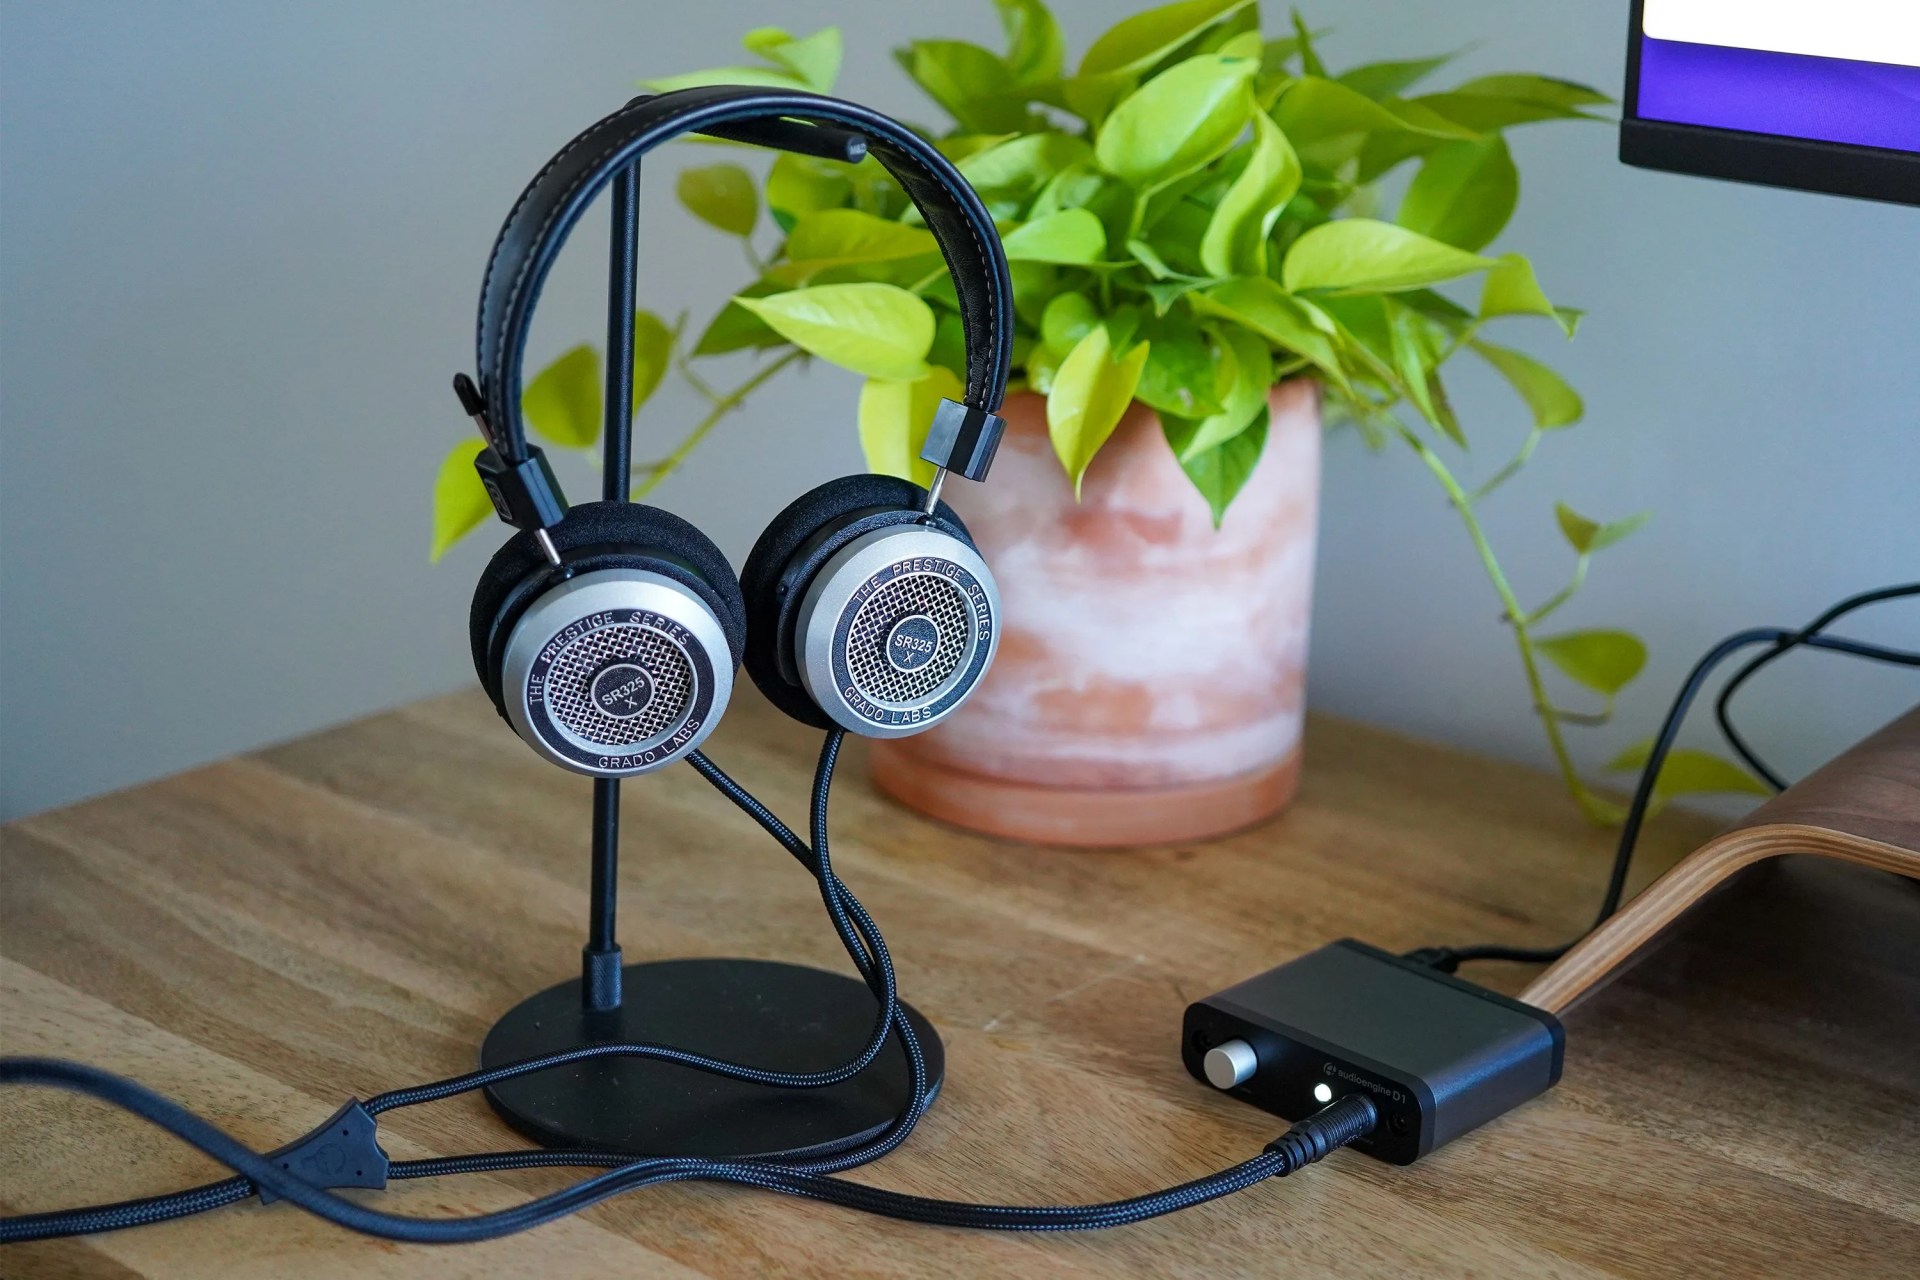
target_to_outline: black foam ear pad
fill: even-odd
[[[736,670],[742,660],[747,636],[746,612],[739,584],[729,562],[710,539],[687,521],[660,508],[628,502],[602,501],[575,506],[547,532],[569,567],[577,573],[616,567],[649,569],[678,582],[703,598],[723,629]],[[522,530],[498,550],[480,576],[470,612],[470,641],[476,674],[496,706],[500,706],[499,663],[509,634],[530,603],[558,579],[533,537]]]
[[[856,474],[829,481],[794,500],[769,523],[747,557],[740,580],[746,608],[747,642],[743,666],[764,695],[789,716],[818,729],[835,727],[800,683],[783,672],[782,651],[793,646],[795,612],[817,572],[848,542],[876,528],[921,521],[926,490],[904,479],[875,474]],[[953,509],[941,502],[929,523],[973,546],[970,534]]]

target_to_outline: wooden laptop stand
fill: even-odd
[[[1776,856],[1796,853],[1823,856],[1920,879],[1920,707],[1916,707],[1752,812],[1732,828],[1691,853],[1541,975],[1520,996],[1537,1007],[1560,1013],[1616,976],[1663,930],[1740,870]]]

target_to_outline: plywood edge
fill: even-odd
[[[1739,871],[1769,858],[1791,854],[1823,856],[1920,879],[1920,851],[1806,823],[1779,822],[1733,828],[1687,856],[1607,922],[1535,979],[1521,994],[1522,1001],[1559,1014],[1618,974],[1642,948],[1693,906]]]
[[[1920,879],[1920,706],[1916,706],[1750,813],[1736,825],[1687,856],[1537,978],[1521,993],[1522,1000],[1553,1012],[1561,1012],[1618,974],[1652,939],[1731,876],[1759,861],[1788,854],[1813,854]]]

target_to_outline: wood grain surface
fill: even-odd
[[[1920,892],[1866,869],[1786,859],[1749,873],[1680,924],[1653,959],[1572,1011],[1565,1079],[1552,1093],[1404,1170],[1343,1152],[1311,1171],[1169,1219],[1090,1236],[1016,1237],[917,1227],[735,1189],[681,1186],[642,1191],[519,1238],[455,1249],[399,1246],[358,1238],[277,1204],[83,1240],[0,1249],[0,1277],[1020,1275],[1566,1276],[1920,1274]],[[145,1081],[264,1149],[309,1129],[344,1099],[467,1069],[490,1021],[530,991],[575,972],[585,912],[587,783],[536,761],[475,694],[428,702],[5,828],[0,858],[0,1050],[76,1056]],[[872,793],[856,750],[836,799],[836,864],[886,931],[907,994],[940,1025],[950,1053],[947,1089],[904,1149],[852,1176],[913,1192],[1011,1202],[1108,1199],[1179,1181],[1256,1153],[1280,1124],[1188,1078],[1175,1045],[1185,1003],[1341,935],[1386,945],[1558,939],[1592,912],[1611,838],[1580,823],[1549,777],[1323,718],[1310,724],[1300,799],[1275,823],[1215,844],[1125,852],[1063,852],[998,843],[923,823]],[[688,769],[628,785],[621,938],[629,959],[736,953],[847,968],[803,873]],[[0,1202],[23,1212],[168,1190],[216,1176],[206,1159],[102,1106],[47,1090],[0,1091]],[[730,714],[710,753],[781,812],[800,817],[817,737],[753,701]],[[396,1159],[521,1146],[477,1098],[387,1116],[382,1139]],[[407,1183],[367,1197],[399,1212],[472,1213],[562,1185],[566,1174],[534,1172]],[[1636,885],[1711,835],[1700,819],[1672,815],[1652,824]],[[1473,976],[1515,992],[1530,972],[1496,964]]]

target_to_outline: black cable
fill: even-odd
[[[1187,1208],[1246,1188],[1269,1177],[1285,1176],[1370,1133],[1379,1119],[1373,1103],[1364,1094],[1350,1094],[1293,1127],[1260,1156],[1176,1187],[1120,1201],[1081,1206],[995,1206],[904,1195],[770,1163],[683,1158],[642,1158],[510,1209],[456,1218],[424,1218],[377,1211],[310,1185],[170,1100],[131,1081],[79,1064],[50,1059],[0,1058],[0,1084],[34,1084],[66,1088],[106,1101],[161,1127],[241,1174],[246,1180],[330,1222],[373,1236],[412,1243],[461,1243],[490,1239],[538,1226],[639,1186],[694,1180],[724,1182],[821,1200],[866,1212],[937,1225],[1012,1230],[1074,1230],[1123,1225]],[[0,1244],[70,1234],[71,1213],[0,1218]],[[471,1157],[461,1172],[526,1165],[497,1163],[523,1156],[565,1157],[557,1153],[501,1153],[490,1166],[486,1157]],[[410,1170],[404,1176],[438,1176],[454,1169]],[[135,1224],[118,1221],[95,1229]]]
[[[929,1076],[917,1035],[898,1007],[893,968],[883,938],[863,907],[833,872],[828,828],[830,785],[846,733],[834,728],[823,741],[810,802],[810,845],[799,840],[774,814],[703,755],[696,752],[689,758],[698,772],[766,830],[815,874],[829,916],[852,955],[855,934],[864,941],[873,969],[862,968],[871,988],[881,981],[884,1008],[907,1059],[909,1071],[909,1102],[881,1133],[863,1145],[837,1155],[790,1163],[786,1167],[816,1174],[844,1170],[887,1154],[907,1138],[931,1102]]]
[[[1260,1156],[1176,1187],[1119,1201],[1079,1206],[998,1206],[911,1196],[836,1179],[794,1174],[789,1168],[773,1164],[755,1165],[755,1176],[728,1179],[796,1195],[805,1195],[866,1212],[929,1224],[982,1229],[1043,1231],[1089,1229],[1126,1224],[1169,1213],[1240,1191],[1268,1177],[1286,1176],[1371,1133],[1378,1123],[1378,1112],[1368,1096],[1352,1093],[1289,1129]],[[526,1168],[577,1165],[596,1166],[623,1158],[609,1153],[530,1151],[407,1162],[393,1166],[389,1176],[397,1179]]]
[[[691,1158],[636,1158],[620,1153],[534,1150],[396,1162],[387,1169],[392,1180],[562,1165],[608,1168],[608,1172],[507,1210],[460,1219],[426,1219],[377,1212],[307,1183],[184,1109],[138,1084],[80,1064],[38,1059],[0,1059],[0,1083],[30,1083],[73,1089],[115,1104],[165,1129],[237,1171],[236,1177],[186,1191],[113,1205],[0,1219],[0,1243],[114,1229],[180,1217],[236,1202],[264,1189],[340,1226],[391,1239],[431,1243],[486,1239],[527,1229],[636,1187],[671,1181],[704,1180],[750,1186],[922,1223],[1008,1230],[1072,1230],[1121,1225],[1200,1204],[1294,1170],[1370,1133],[1378,1118],[1370,1099],[1352,1094],[1290,1129],[1259,1157],[1173,1188],[1115,1202],[1082,1206],[995,1206],[908,1196],[825,1176],[884,1156],[909,1134],[930,1103],[926,1065],[916,1035],[900,1010],[891,958],[870,915],[833,872],[827,833],[830,786],[844,735],[835,730],[823,744],[810,807],[811,844],[801,841],[780,820],[703,755],[693,756],[694,767],[815,874],[829,918],[881,1006],[882,1044],[888,1032],[899,1037],[910,1068],[909,1102],[880,1135],[844,1153],[788,1164]],[[605,1053],[662,1058],[700,1069],[776,1082],[819,1078],[766,1072],[646,1043],[591,1046],[380,1095],[362,1108],[369,1114],[430,1102],[531,1072]]]
[[[1920,582],[1860,593],[1838,603],[1801,630],[1793,643],[1780,643],[1749,661],[1730,678],[1715,700],[1715,720],[1727,744],[1753,772],[1777,790],[1784,790],[1788,783],[1757,756],[1732,723],[1729,709],[1733,696],[1754,675],[1799,645],[1829,649],[1904,665],[1920,665],[1920,654],[1901,654],[1818,634],[1839,618],[1862,607],[1887,600],[1920,595]]]
[[[697,1179],[749,1185],[916,1221],[1016,1230],[1064,1230],[1116,1225],[1171,1212],[1243,1189],[1266,1177],[1282,1175],[1370,1132],[1375,1119],[1370,1101],[1351,1098],[1291,1130],[1267,1155],[1176,1188],[1110,1204],[1086,1206],[983,1206],[904,1196],[822,1176],[876,1158],[900,1143],[924,1112],[928,1100],[926,1068],[916,1038],[894,1001],[883,1001],[907,1051],[912,1079],[909,1104],[881,1136],[847,1153],[792,1165],[689,1159],[635,1159],[621,1154],[541,1151],[497,1153],[395,1164],[388,1176],[397,1179],[542,1166],[577,1165],[610,1166],[613,1171],[505,1212],[452,1221],[375,1213],[296,1180],[174,1104],[128,1081],[70,1063],[0,1062],[0,1080],[54,1084],[82,1090],[132,1110],[240,1171],[243,1177],[155,1201],[0,1221],[0,1241],[102,1230],[177,1217],[246,1197],[260,1186],[342,1226],[390,1238],[422,1242],[484,1239],[536,1225],[632,1188],[657,1182]],[[872,954],[872,979],[882,992],[892,992],[891,962],[871,919],[833,873],[826,839],[828,787],[842,738],[836,732],[823,746],[810,815],[815,842],[811,850],[704,756],[695,767],[814,869],[843,940],[859,935]],[[371,1113],[436,1100],[496,1079],[497,1073],[480,1073],[380,1096],[366,1106]],[[577,1055],[551,1055],[498,1070],[522,1074]]]
[[[1551,963],[1612,915],[1623,893],[1631,859],[1655,783],[1686,712],[1710,672],[1730,654],[1752,644],[1773,641],[1790,634],[1776,627],[1739,632],[1723,640],[1696,664],[1673,701],[1654,740],[1625,815],[1605,893],[1593,924],[1571,941],[1554,947],[1530,948],[1494,944],[1421,948],[1405,956],[1445,972],[1454,972],[1462,962],[1497,959],[1529,963]]]
[[[828,792],[820,780],[831,777],[845,733],[834,729],[823,744],[810,807],[811,845],[801,840],[767,808],[702,753],[692,752],[688,761],[707,781],[746,813],[816,875],[835,928],[844,930],[842,907],[887,973],[892,971],[883,940],[864,908],[832,870],[827,818]],[[907,1057],[909,1069],[909,1104],[878,1137],[857,1151],[872,1153],[864,1158],[877,1158],[896,1147],[914,1128],[932,1100],[924,1057],[912,1025],[892,1003],[893,1028]],[[806,1167],[818,1172],[860,1163],[843,1157],[807,1163]]]
[[[812,803],[818,852],[798,840],[782,823],[700,753],[693,753],[698,771],[731,797],[736,792],[760,810],[782,834],[781,842],[820,880],[829,915],[850,957],[881,1003],[871,1037],[857,1057],[835,1068],[806,1074],[768,1071],[648,1042],[613,1042],[581,1046],[378,1095],[364,1105],[370,1116],[397,1108],[424,1104],[507,1081],[534,1071],[600,1057],[639,1057],[669,1062],[721,1076],[781,1088],[813,1089],[839,1084],[865,1070],[883,1048],[897,1019],[897,988],[891,964],[876,926],[832,871],[823,837],[828,799],[844,730],[829,734],[816,769]],[[848,918],[852,909],[858,909],[859,925]]]
[[[777,1087],[816,1088],[842,1082],[864,1070],[885,1045],[891,1027],[902,1033],[909,1059],[912,1106],[875,1140],[838,1155],[795,1165],[814,1172],[848,1168],[888,1152],[909,1133],[925,1108],[926,1076],[924,1060],[910,1026],[899,1014],[895,976],[882,939],[870,916],[832,872],[824,837],[831,786],[843,734],[837,730],[825,741],[816,771],[811,806],[819,851],[809,848],[728,776],[701,756],[700,771],[724,791],[748,801],[751,812],[805,865],[823,878],[829,909],[848,952],[880,1002],[875,1030],[860,1056],[840,1067],[817,1073],[769,1072],[656,1044],[625,1042],[583,1046],[376,1096],[363,1106],[371,1117],[392,1109],[432,1102],[542,1070],[595,1057],[630,1056],[664,1060],[702,1071]],[[206,1184],[167,1195],[34,1217],[35,1238],[137,1225],[190,1215],[253,1195],[258,1188],[246,1177]],[[0,1243],[13,1238],[0,1221]]]
[[[878,1000],[876,1028],[861,1056],[832,1071],[804,1074],[769,1072],[645,1042],[589,1046],[380,1095],[363,1107],[370,1114],[422,1104],[584,1058],[621,1055],[655,1058],[718,1074],[783,1087],[817,1087],[842,1081],[868,1066],[890,1037],[898,1036],[909,1063],[910,1101],[878,1137],[838,1155],[787,1164],[690,1158],[633,1158],[622,1153],[536,1150],[394,1162],[387,1176],[402,1179],[536,1167],[602,1167],[610,1171],[511,1209],[462,1219],[425,1219],[376,1212],[306,1183],[158,1094],[94,1068],[52,1060],[0,1059],[0,1083],[32,1083],[75,1089],[140,1115],[235,1169],[238,1176],[176,1193],[81,1209],[0,1219],[0,1243],[116,1229],[201,1213],[267,1190],[339,1225],[392,1239],[425,1242],[480,1240],[527,1229],[636,1187],[671,1181],[719,1181],[814,1198],[872,1213],[932,1224],[1011,1230],[1088,1229],[1139,1221],[1227,1195],[1272,1176],[1282,1176],[1370,1132],[1378,1117],[1365,1097],[1352,1094],[1291,1129],[1261,1156],[1174,1188],[1107,1204],[1080,1206],[994,1206],[907,1196],[826,1176],[884,1156],[910,1133],[930,1102],[924,1054],[899,1007],[895,974],[882,937],[870,916],[832,869],[826,826],[831,784],[844,734],[836,730],[823,743],[810,803],[810,843],[801,840],[760,802],[699,752],[689,758],[695,769],[811,871],[843,946]],[[1802,644],[1920,667],[1920,655],[1823,635],[1822,628],[1851,610],[1885,599],[1920,594],[1920,583],[1852,596],[1797,632],[1765,627],[1730,636],[1696,664],[1663,720],[1629,807],[1596,928],[1618,908],[1635,843],[1655,782],[1687,710],[1712,671],[1739,647],[1771,641],[1772,648],[1742,669],[1722,694],[1717,710],[1737,750],[1743,746],[1724,717],[1731,692],[1770,661]],[[1409,954],[1449,971],[1465,961],[1496,958],[1540,962],[1559,958],[1570,944],[1556,948],[1471,947],[1426,949]]]
[[[1240,1191],[1269,1177],[1285,1176],[1370,1133],[1379,1118],[1370,1097],[1352,1094],[1293,1127],[1258,1157],[1175,1187],[1119,1201],[1077,1206],[1009,1206],[978,1204],[907,1195],[837,1179],[795,1174],[778,1164],[756,1165],[754,1175],[728,1179],[790,1194],[807,1196],[867,1212],[928,1224],[981,1229],[1042,1231],[1090,1229],[1126,1224],[1169,1213]],[[398,1178],[575,1164],[594,1165],[610,1158],[603,1153],[533,1151],[449,1160],[410,1162],[404,1171],[397,1164],[390,1176]]]
[[[243,1201],[257,1194],[256,1185],[246,1176],[235,1176],[182,1191],[83,1208],[0,1219],[0,1244],[113,1231],[187,1217]],[[0,1070],[11,1060],[0,1059]]]
[[[1815,647],[1899,665],[1920,666],[1920,653],[1821,634],[1826,626],[1853,610],[1884,600],[1920,594],[1920,583],[1861,592],[1836,604],[1806,626],[1798,629],[1756,628],[1730,635],[1698,660],[1674,698],[1651,747],[1625,815],[1603,899],[1592,924],[1578,936],[1558,946],[1533,948],[1494,944],[1420,947],[1403,956],[1450,974],[1469,961],[1496,960],[1541,964],[1554,962],[1609,919],[1620,906],[1639,833],[1646,816],[1657,780],[1686,714],[1710,674],[1731,655],[1752,644],[1769,643],[1772,647],[1734,679],[1743,680],[1766,663],[1799,646]]]
[[[388,1177],[403,1179],[537,1167],[606,1167],[610,1171],[510,1209],[461,1219],[427,1219],[376,1212],[306,1183],[170,1101],[130,1081],[78,1064],[32,1059],[0,1059],[0,1083],[31,1083],[74,1089],[121,1107],[167,1130],[237,1171],[236,1177],[171,1194],[81,1209],[0,1219],[0,1243],[110,1230],[187,1216],[246,1199],[263,1188],[340,1226],[391,1239],[427,1243],[481,1240],[528,1229],[639,1186],[699,1179],[752,1186],[906,1220],[949,1226],[1010,1230],[1091,1229],[1140,1221],[1237,1192],[1268,1177],[1283,1176],[1371,1132],[1378,1116],[1363,1095],[1350,1095],[1293,1128],[1259,1157],[1173,1188],[1116,1202],[1083,1206],[995,1206],[908,1196],[825,1176],[879,1158],[905,1139],[929,1104],[924,1054],[898,1005],[896,977],[883,939],[868,913],[832,870],[827,831],[829,792],[844,734],[836,729],[823,744],[810,805],[811,846],[701,753],[690,756],[693,767],[813,872],[831,922],[879,1004],[875,1032],[860,1057],[828,1072],[779,1074],[646,1042],[587,1046],[377,1096],[364,1106],[368,1114],[429,1102],[585,1058],[614,1055],[655,1058],[718,1074],[782,1087],[818,1087],[843,1081],[869,1065],[891,1035],[898,1035],[910,1064],[910,1100],[879,1137],[840,1154],[792,1164],[541,1150],[493,1153],[394,1163]],[[1743,668],[1722,694],[1716,710],[1738,751],[1742,746],[1724,716],[1730,693],[1768,662],[1802,644],[1920,667],[1920,655],[1818,634],[1833,620],[1869,603],[1920,593],[1916,584],[1851,597],[1796,633],[1767,627],[1729,636],[1697,663],[1663,719],[1629,807],[1595,929],[1618,909],[1635,844],[1661,768],[1687,711],[1711,672],[1731,654],[1750,644],[1772,642],[1772,649]],[[1446,971],[1480,958],[1551,962],[1574,944],[1551,948],[1522,948],[1494,945],[1424,949],[1409,954]]]

